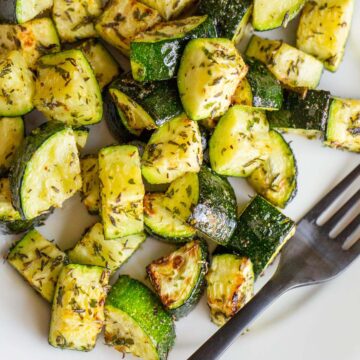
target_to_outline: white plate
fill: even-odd
[[[333,282],[320,286],[292,291],[279,300],[251,326],[250,331],[239,338],[225,355],[224,360],[246,359],[257,360],[271,359],[282,360],[358,360],[360,356],[360,289],[359,285],[360,264],[358,260],[346,273]],[[104,345],[103,337],[99,338],[96,348],[90,353],[57,350],[48,345],[47,338],[50,309],[49,305],[36,294],[8,264],[0,262],[0,359],[17,360],[33,359],[40,360],[72,360],[119,359],[123,355]],[[290,140],[297,159],[299,172],[298,193],[285,212],[294,219],[298,219],[337,182],[360,162],[359,155],[325,148],[317,141],[311,141],[295,136],[285,136]],[[336,74],[324,73],[320,88],[330,90],[338,96],[360,98],[360,6],[357,4],[352,30],[343,64]],[[77,196],[65,203],[63,209],[56,211],[39,230],[47,239],[55,239],[62,249],[70,248],[80,237],[85,228],[96,222],[96,217],[89,216]],[[210,321],[205,298],[189,316],[176,323],[177,336],[176,345],[169,355],[169,360],[184,360],[217,329]],[[131,260],[121,269],[121,273],[129,274],[141,280],[145,277],[145,266],[154,259],[168,253],[174,247],[149,239]],[[113,141],[104,123],[92,128],[87,151],[93,151]],[[231,180],[236,189],[239,204],[245,203],[252,192],[243,180]],[[275,38],[285,38],[293,43],[296,26],[295,21],[286,29],[263,34]],[[19,237],[0,235],[0,254],[5,255],[11,243]],[[38,122],[38,115],[33,113],[27,121],[31,127]]]

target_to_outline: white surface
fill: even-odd
[[[271,308],[252,325],[249,332],[239,338],[225,355],[224,360],[246,359],[257,360],[271,359],[282,360],[356,360],[360,359],[360,286],[359,288],[360,261],[357,261],[344,275],[330,283],[320,286],[295,290],[279,299]],[[57,350],[48,345],[47,337],[50,309],[49,305],[36,294],[8,264],[0,262],[0,359],[17,360],[33,359],[40,360],[63,360],[120,359],[122,355],[114,350],[105,346],[101,336],[94,351],[87,353]],[[286,136],[291,141],[297,159],[299,172],[299,186],[297,196],[287,208],[285,212],[296,220],[304,213],[347,173],[359,163],[359,155],[324,148],[319,141],[310,141],[296,136]],[[328,89],[338,96],[360,98],[360,4],[358,4],[344,62],[336,75],[326,72],[323,77],[320,88]],[[77,196],[66,202],[62,210],[57,210],[39,230],[43,234],[49,239],[55,239],[62,249],[69,248],[79,239],[85,228],[96,222],[96,217],[89,216]],[[170,360],[184,360],[217,329],[210,321],[204,297],[201,302],[189,316],[176,323],[177,335],[176,344],[169,357]],[[145,267],[150,261],[167,253],[172,247],[153,240],[149,239],[121,271],[144,281]],[[104,123],[91,129],[90,145],[86,150],[91,152],[106,144],[113,142]],[[237,192],[239,204],[244,203],[251,192],[248,186],[242,180],[232,180]],[[4,236],[0,235],[0,254],[5,255],[10,245],[18,237]],[[265,35],[278,38],[289,32],[292,40],[296,23],[292,23],[286,31],[282,30]],[[36,123],[38,116],[33,113],[27,121],[30,127]]]

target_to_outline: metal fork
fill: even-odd
[[[360,164],[347,176],[303,217],[298,224],[296,233],[293,239],[284,247],[278,268],[274,276],[260,291],[254,298],[197,350],[188,360],[214,360],[219,358],[222,354],[245,328],[277,298],[290,289],[308,285],[316,284],[330,280],[337,276],[353,262],[360,253],[360,241],[356,242],[350,249],[344,250],[343,244],[349,236],[355,232],[360,224],[360,214],[358,213],[348,226],[335,238],[331,238],[329,234],[332,230],[356,203],[360,198],[360,179],[356,180],[360,174]],[[334,202],[355,180],[358,190],[330,219],[320,226],[316,222],[322,213],[330,207]]]

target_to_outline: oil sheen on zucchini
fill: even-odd
[[[50,345],[58,348],[85,351],[91,351],[95,346],[96,340],[104,325],[104,305],[106,296],[108,289],[109,275],[109,271],[101,267],[74,264],[70,264],[63,267],[58,279],[52,309],[49,336],[48,340]]]
[[[273,1],[263,0],[254,0],[253,21],[253,26],[255,30],[260,31],[270,30],[281,26],[286,27],[289,22],[299,13],[304,5],[305,0],[277,0]]]
[[[210,313],[211,319],[217,326],[222,326],[244,306],[252,298],[254,290],[254,275],[253,266],[251,260],[245,257],[241,257],[233,254],[228,254],[217,254],[213,256],[210,268],[206,277],[207,285],[207,301],[210,308]]]
[[[147,181],[152,184],[160,184],[169,183],[187,172],[199,172],[203,157],[200,131],[197,123],[187,118],[186,115],[181,115],[164,124],[155,131],[151,137],[145,149],[142,159],[142,174]]]
[[[290,146],[285,140],[280,133],[274,130],[270,130],[267,140],[264,143],[264,148],[266,159],[256,170],[255,169],[248,178],[249,183],[257,193],[261,195],[274,205],[283,208],[292,200],[296,193],[297,189],[297,168],[295,158]]]
[[[218,37],[230,39],[236,43],[240,41],[252,13],[253,3],[251,0],[245,0],[241,1],[235,0],[201,0],[198,9],[199,13],[204,15],[206,14],[210,16],[214,21],[217,29]]]
[[[168,353],[174,344],[175,336],[175,330],[172,318],[163,308],[161,303],[153,292],[147,287],[140,282],[129,277],[122,275],[112,287],[106,300],[105,309],[106,322],[105,327],[105,340],[106,344],[112,346],[117,350],[123,353],[130,353],[143,359],[152,360],[166,360]]]
[[[53,121],[46,123],[42,126],[34,130],[30,135],[26,137],[20,151],[17,154],[16,160],[10,174],[12,196],[14,205],[21,214],[24,220],[32,219],[51,210],[53,208],[61,207],[64,201],[76,193],[81,187],[81,183],[80,164],[78,156],[78,152],[73,130],[67,127],[62,123]]]
[[[334,148],[338,148],[358,153],[360,152],[360,100],[335,98],[332,102],[330,109],[329,116],[327,124],[325,140],[326,145]]]
[[[265,64],[278,80],[288,87],[293,88],[306,88],[315,89],[319,84],[323,71],[323,66],[322,62],[300,50],[297,49],[281,41],[265,39],[254,35],[250,41],[246,51],[246,56],[260,61]]]
[[[174,18],[178,16],[182,12],[192,5],[196,5],[196,0],[142,0],[143,3],[154,9],[156,9],[165,20],[169,20],[170,18]]]
[[[121,145],[119,146],[110,146],[102,149],[99,153],[99,174],[100,184],[101,214],[104,231],[105,239],[109,240],[139,233],[143,231],[143,209],[144,187],[141,176],[140,161],[138,150],[135,146],[127,145]]]
[[[139,1],[135,0],[113,0],[108,2],[103,12],[98,19],[96,23],[96,30],[98,33],[104,40],[118,49],[126,55],[129,55],[130,49],[130,43],[136,35],[145,31],[161,21],[161,18],[158,12],[154,9],[145,5]]]
[[[304,96],[300,94],[289,90],[285,90],[284,95],[284,101],[282,109],[279,111],[268,113],[267,116],[271,127],[281,131],[302,134],[310,138],[318,136],[324,133],[331,103],[331,96],[330,92],[321,90],[308,90]]]
[[[82,183],[82,187],[81,191],[82,195],[82,201],[86,208],[92,214],[96,214],[99,212],[100,204],[100,182],[99,178],[98,157],[97,155],[88,155],[80,159],[81,171]]]
[[[285,244],[295,233],[295,223],[262,197],[257,194],[246,207],[238,218],[236,230],[227,246],[236,252],[251,259],[254,267],[255,275],[259,275],[275,258]]]
[[[68,50],[61,52],[44,56],[39,59],[37,67],[38,74],[36,82],[34,101],[36,108],[40,111],[50,120],[57,120],[68,124],[77,126],[94,124],[100,122],[102,118],[102,101],[100,88],[90,65],[83,54],[80,50]]]
[[[251,107],[236,105],[229,109],[227,113],[221,118],[211,137],[209,147],[209,153],[211,166],[214,171],[221,175],[245,177],[249,176],[267,157],[264,148],[264,142],[268,135],[269,126],[264,112]]]
[[[19,272],[40,295],[49,302],[52,302],[58,277],[61,270],[67,262],[67,255],[59,249],[54,243],[45,239],[37,230],[33,229],[27,233],[24,237],[20,239],[10,251],[7,257],[7,261]]]
[[[60,37],[63,42],[72,42],[84,38],[93,37],[97,36],[94,25],[94,21],[102,12],[102,0],[93,0],[89,1],[85,0],[53,0],[52,16],[55,22]]]
[[[355,0],[319,0],[317,1],[307,1],[303,10],[297,32],[297,47],[301,50],[316,57],[323,62],[326,68],[331,71],[336,71],[341,63],[344,53],[346,43],[350,32]]]
[[[190,39],[199,38],[216,37],[216,31],[212,19],[206,16],[195,16],[173,21],[159,23],[151,29],[135,37],[130,46],[131,50],[130,55],[131,66],[133,78],[138,81],[150,81],[171,79],[176,76],[182,54],[186,44]]]
[[[12,117],[24,115],[32,110],[34,106],[33,103],[33,98],[35,89],[34,76],[27,66],[25,58],[20,51],[15,50],[10,52],[5,56],[0,58],[0,86],[1,90],[0,95],[0,117],[5,117],[9,116]]]
[[[0,147],[0,177],[7,173],[11,166],[14,160],[17,151],[21,145],[23,141],[25,134],[24,120],[21,117],[3,118],[0,117],[0,132],[1,136]]]
[[[205,285],[205,275],[207,271],[207,263],[208,251],[206,241],[194,240],[181,247],[167,256],[152,262],[146,269],[150,280],[161,301],[167,310],[177,319],[185,316],[194,308],[201,298]]]
[[[68,251],[69,261],[73,263],[88,265],[93,265],[105,267],[111,271],[115,271],[126,262],[145,240],[146,236],[144,233],[141,233],[112,240],[105,240],[102,223],[97,223],[85,232],[81,240],[77,242],[74,248]]]
[[[221,116],[226,112],[231,103],[231,98],[235,91],[239,83],[246,74],[247,67],[234,45],[233,42],[227,39],[195,39],[190,41],[186,47],[182,57],[177,79],[179,91],[183,106],[188,116],[194,120],[199,120]]]

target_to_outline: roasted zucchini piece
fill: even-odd
[[[17,29],[18,29],[16,25],[8,24],[0,24],[0,56],[4,56],[5,55],[9,52],[13,50],[18,50],[20,47],[19,41],[17,37]],[[0,4],[1,4],[1,0],[0,0]]]
[[[82,201],[85,206],[90,214],[98,214],[100,207],[100,182],[99,178],[98,157],[97,155],[88,155],[80,159],[81,170],[82,184]]]
[[[273,261],[287,241],[294,235],[296,228],[295,223],[262,197],[257,194],[249,203],[238,218],[236,229],[227,247],[244,256],[250,258],[253,264],[255,275],[258,275]]]
[[[118,64],[114,58],[101,42],[92,38],[81,43],[76,47],[83,52],[86,58],[90,64],[93,70],[101,90],[112,81],[115,77],[119,75],[120,70]]]
[[[210,117],[214,118],[223,115],[227,110],[231,103],[231,99],[239,83],[246,74],[247,67],[234,45],[229,39],[195,39],[190,41],[186,47],[182,57],[177,79],[181,100],[186,113],[192,120],[202,120]]]
[[[18,153],[11,171],[10,176],[12,197],[14,206],[21,214],[24,220],[32,219],[51,210],[62,206],[63,202],[76,193],[81,187],[81,183],[80,164],[78,156],[78,152],[73,130],[62,123],[53,121],[46,123],[39,128],[35,129],[30,135],[25,138],[23,145]]]
[[[35,69],[37,60],[42,56],[46,54],[60,52],[60,43],[54,23],[50,18],[41,18],[39,19],[35,19],[26,23],[17,26],[17,37],[20,43],[21,51],[30,69]]]
[[[20,117],[6,118],[7,117],[1,118],[0,116],[0,132],[1,136],[0,147],[0,177],[7,173],[11,166],[14,160],[17,151],[21,145],[23,141],[25,134],[24,120]]]
[[[140,136],[144,130],[151,130],[156,128],[175,117],[183,113],[181,102],[179,97],[175,80],[171,80],[158,82],[140,83],[134,80],[130,74],[125,74],[112,83],[109,88],[109,92],[113,100],[116,105],[119,116],[116,118],[109,118],[109,121],[121,121],[128,131],[136,136]]]
[[[199,128],[197,123],[187,118],[186,115],[181,115],[164,124],[153,133],[146,147],[142,160],[142,174],[147,181],[152,184],[160,184],[169,183],[188,172],[198,172],[203,159],[201,139]]]
[[[96,29],[99,35],[106,41],[118,49],[126,55],[129,55],[130,49],[130,43],[137,34],[145,31],[161,21],[161,18],[159,14],[156,10],[149,7],[136,0],[113,0],[108,2],[106,8],[98,19],[96,25]]]
[[[218,37],[223,38],[228,38],[236,43],[240,41],[252,13],[253,3],[251,0],[244,0],[240,1],[236,0],[201,0],[199,4],[198,10],[200,14],[208,14],[214,21],[217,28]]]
[[[263,196],[270,202],[276,206],[283,208],[291,201],[296,194],[297,188],[297,169],[295,157],[290,146],[285,140],[280,133],[274,130],[270,130],[268,137],[264,141],[264,155],[266,159],[261,164],[248,178],[249,183],[257,193]]]
[[[34,106],[33,103],[33,98],[35,89],[34,76],[27,66],[26,61],[20,51],[15,50],[10,52],[5,56],[0,58],[0,117],[5,117],[9,116],[12,117],[24,115],[32,110]]]
[[[177,319],[185,316],[192,311],[202,296],[205,285],[205,277],[207,270],[208,249],[205,241],[194,240],[186,244],[169,255],[152,262],[146,269],[150,280],[154,288],[165,308]]]
[[[34,229],[30,231],[19,241],[15,245],[10,251],[7,257],[8,262],[19,272],[40,295],[49,302],[53,301],[54,294],[57,281],[60,271],[67,262],[67,255],[59,249],[53,242],[47,240],[37,231]]]
[[[352,19],[354,8],[354,0],[319,0],[315,1],[308,1],[303,9],[297,33],[297,47],[301,50],[316,57],[323,62],[326,68],[331,71],[336,71],[342,61],[345,50],[346,43],[350,32]]]
[[[315,89],[319,84],[323,71],[323,63],[312,56],[305,53],[281,41],[264,39],[255,35],[250,39],[250,41],[245,54],[250,58],[256,59],[264,63],[277,79],[286,86],[292,88],[304,88]]]
[[[53,3],[53,0],[0,0],[0,10],[1,8],[0,17],[0,22],[11,23],[24,23],[36,17],[52,7]]]
[[[146,236],[144,233],[141,233],[120,238],[112,240],[105,240],[102,223],[95,223],[84,235],[80,241],[76,244],[74,248],[68,251],[69,260],[73,263],[88,265],[93,265],[105,267],[112,271],[116,270],[125,263],[145,240]]]
[[[79,127],[81,128],[77,128],[73,129],[75,140],[79,151],[80,153],[82,149],[83,150],[86,145],[89,135],[89,129],[85,127]]]
[[[251,107],[236,105],[229,109],[227,113],[221,118],[210,139],[209,148],[210,163],[213,170],[219,174],[229,176],[247,177],[265,160],[267,156],[264,150],[264,141],[268,136],[269,126],[264,112]]]
[[[252,23],[255,30],[260,31],[270,30],[281,26],[286,27],[289,22],[294,18],[295,18],[305,4],[306,0],[277,0],[273,1],[263,0],[254,0],[253,20]]]
[[[267,115],[269,121],[270,127],[274,128],[281,131],[295,133],[307,136],[308,138],[320,136],[324,133],[331,103],[331,96],[330,92],[321,90],[308,90],[304,96],[296,92],[285,90],[283,107],[280,111],[272,112]]]
[[[94,348],[98,335],[101,331],[104,324],[104,305],[108,287],[109,275],[109,271],[101,267],[72,264],[64,266],[59,276],[56,288],[52,307],[49,337],[49,342],[52,346],[63,349],[67,349],[83,351],[89,351]]]
[[[96,37],[97,35],[95,30],[94,21],[102,12],[102,0],[96,0],[86,1],[84,0],[53,0],[52,16],[55,22],[60,37],[63,42],[73,42],[77,40],[92,37]]]
[[[83,54],[80,50],[69,50],[58,53],[44,56],[39,59],[37,69],[38,74],[36,82],[36,87],[34,101],[36,108],[40,111],[50,120],[58,120],[74,126],[89,125],[100,122],[102,118],[102,101],[100,88],[90,65]]]
[[[105,327],[105,340],[106,344],[112,346],[117,350],[123,353],[131,353],[135,356],[145,359],[152,360],[166,360],[168,353],[174,344],[175,336],[175,330],[172,318],[163,308],[161,303],[153,292],[140,282],[127,276],[120,276],[117,281],[112,287],[106,300],[105,309],[106,322]]]
[[[195,16],[173,21],[160,23],[155,26],[151,29],[135,37],[130,46],[131,50],[130,55],[131,66],[133,78],[138,81],[151,81],[171,79],[175,77],[179,66],[182,54],[186,45],[190,39],[199,38],[208,38],[216,37],[216,30],[212,19],[206,16]]]
[[[260,62],[256,60],[253,61],[249,60],[249,70],[246,77],[241,81],[232,98],[233,102],[236,104],[249,106],[269,111],[281,109],[283,100],[283,94],[281,86],[279,82],[269,70]]]
[[[253,266],[251,260],[245,257],[241,257],[233,254],[228,254],[217,254],[213,256],[210,268],[206,277],[207,285],[207,301],[210,308],[210,313],[211,319],[217,326],[222,326],[242,308],[252,298],[254,291],[254,275]]]
[[[329,116],[326,129],[325,144],[330,147],[343,149],[358,153],[360,152],[360,100],[335,98],[332,102],[330,109]]]
[[[141,176],[140,159],[138,149],[134,146],[126,145],[120,146],[110,146],[102,149],[99,153],[99,172],[100,186],[101,214],[105,238],[109,240],[139,233],[143,231],[143,209],[144,187]]]
[[[196,1],[194,0],[140,0],[145,4],[154,9],[156,9],[165,20],[169,20],[170,18],[174,18],[176,17],[185,10],[192,5],[195,5]]]

